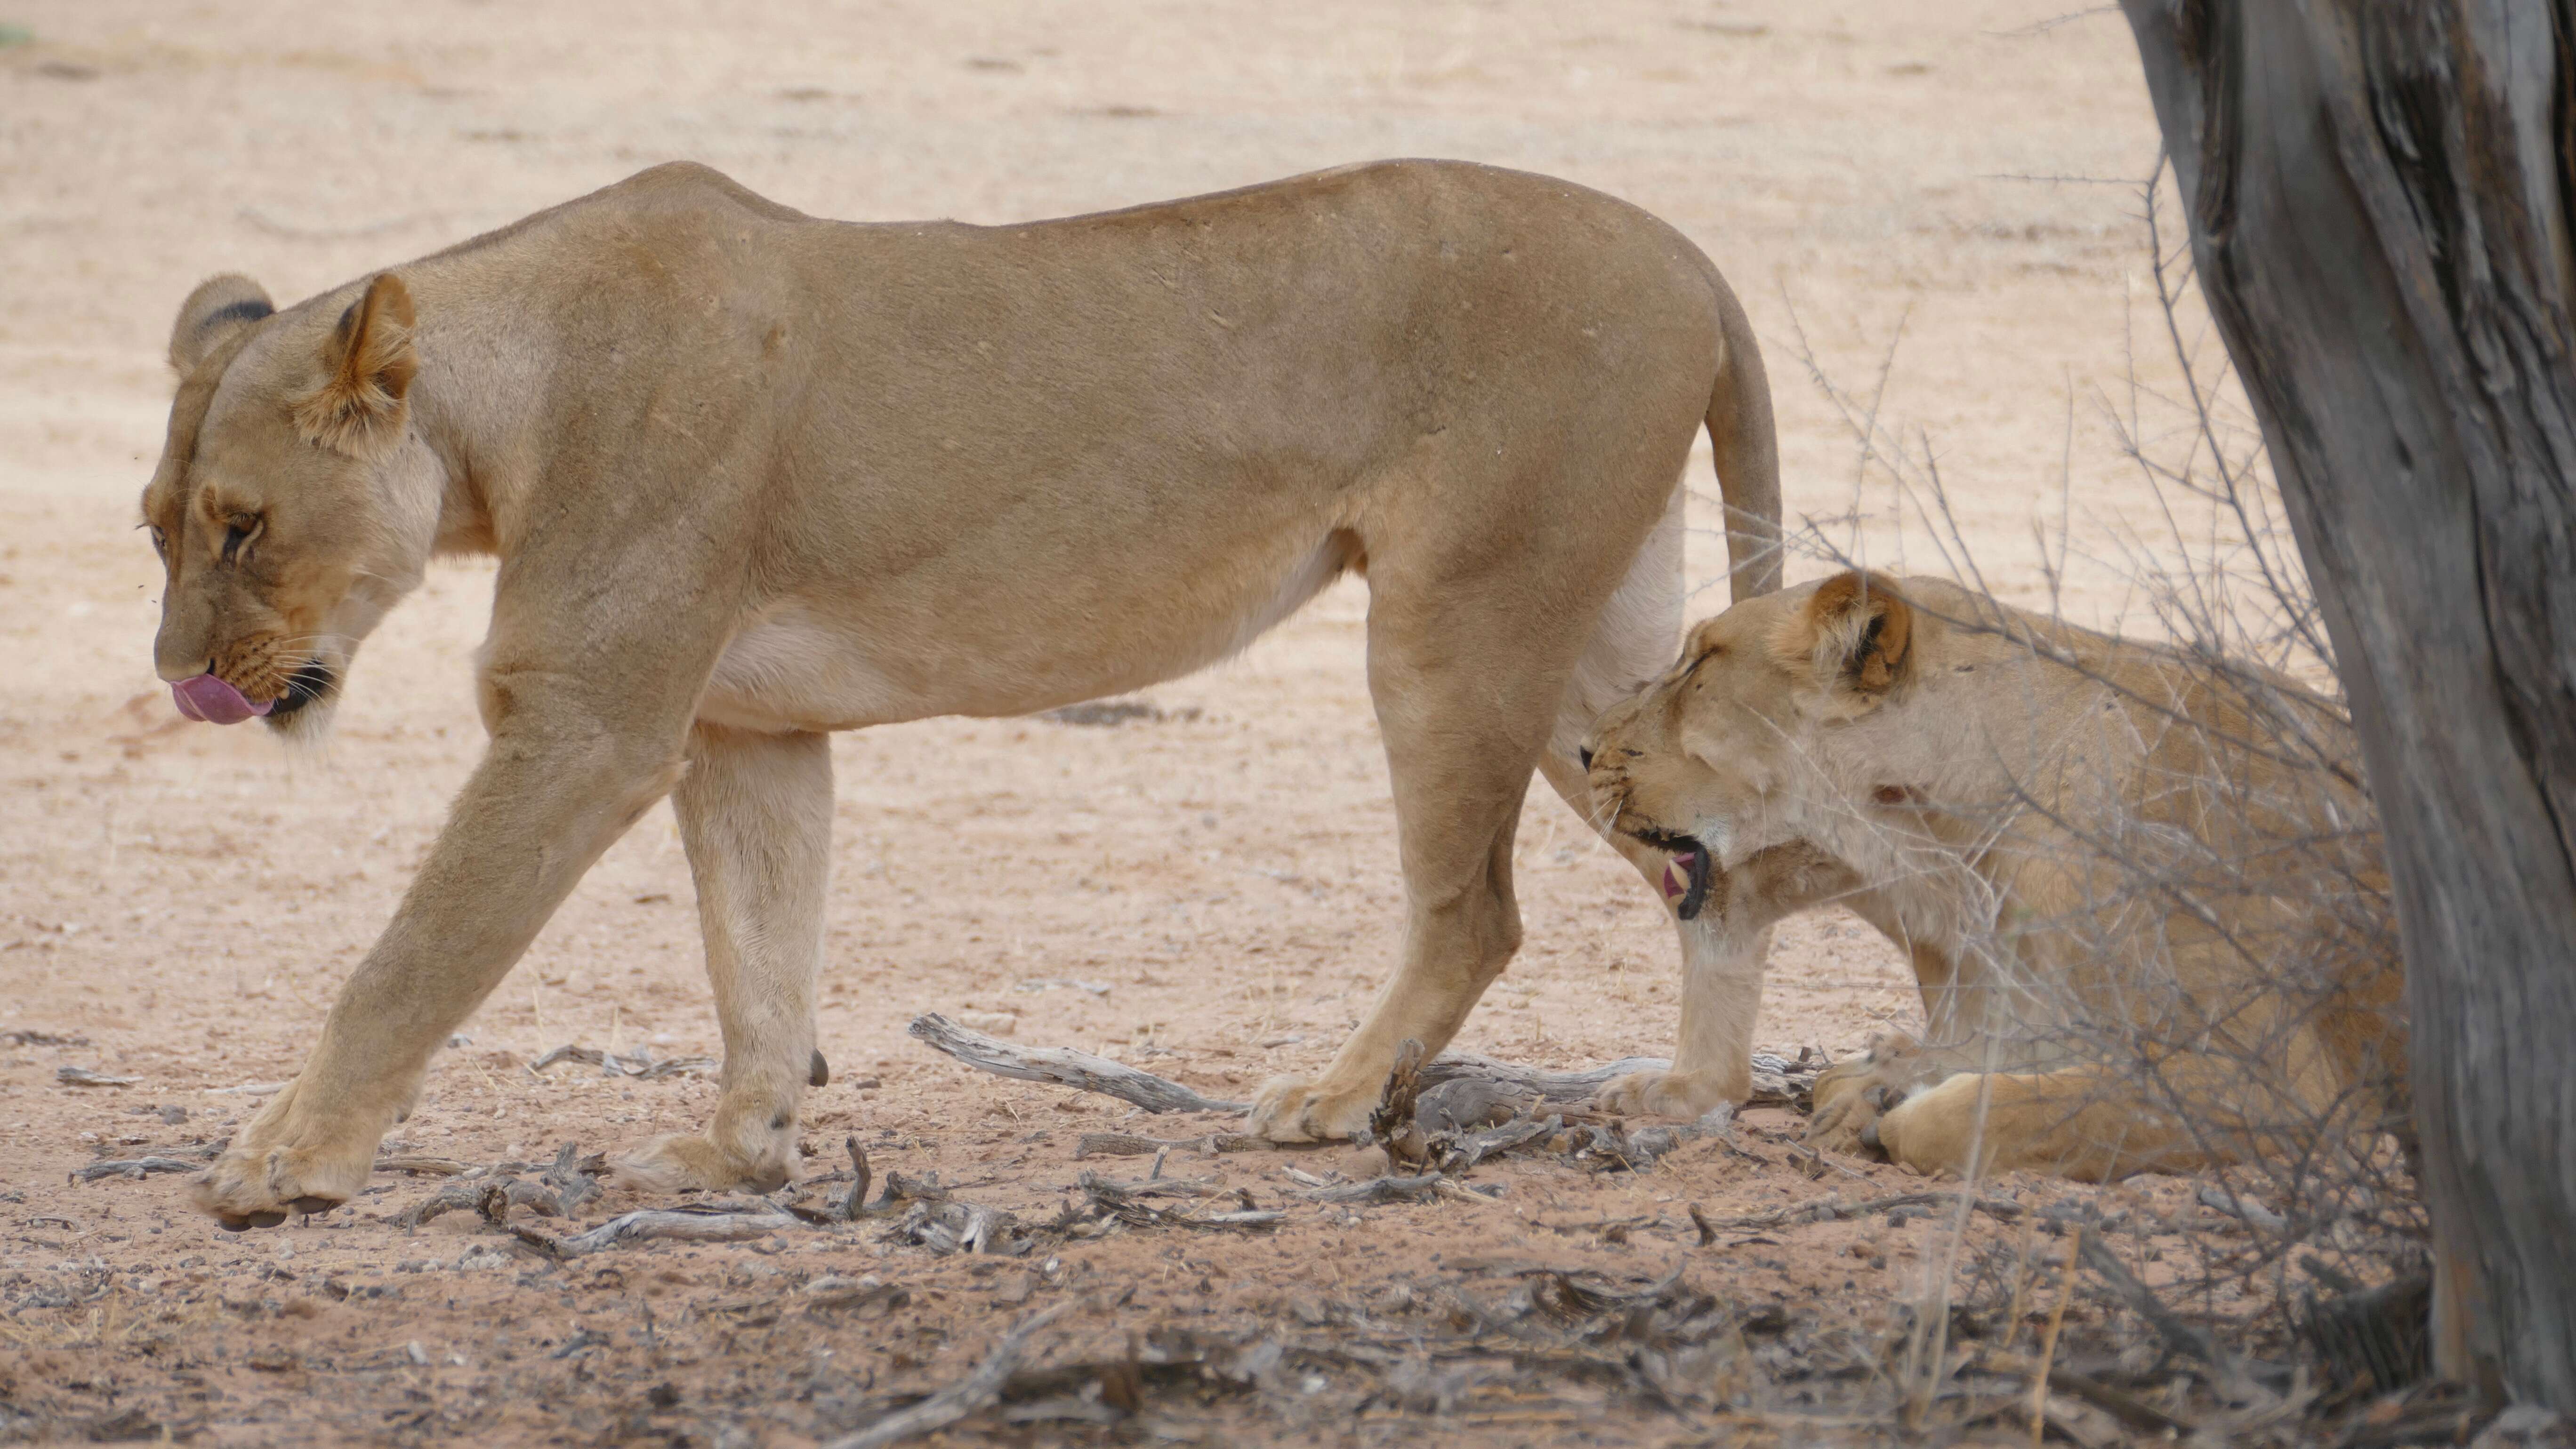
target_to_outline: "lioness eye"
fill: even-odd
[[[165,531],[157,526],[149,526],[149,537],[157,555],[167,556],[167,540]]]

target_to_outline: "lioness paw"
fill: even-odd
[[[1247,1122],[1251,1133],[1282,1144],[1366,1138],[1369,1134],[1370,1120],[1381,1100],[1378,1090],[1337,1091],[1324,1084],[1311,1084],[1299,1078],[1282,1076],[1263,1084]]]
[[[1608,1083],[1595,1097],[1596,1105],[1605,1112],[1625,1116],[1658,1116],[1693,1121],[1730,1099],[1723,1081],[1710,1074],[1667,1072],[1640,1072],[1621,1076]]]
[[[364,1187],[372,1171],[374,1140],[330,1136],[319,1130],[300,1130],[296,1124],[297,1084],[291,1083],[236,1136],[232,1145],[190,1183],[191,1204],[230,1231],[279,1225],[290,1212],[315,1213],[334,1209]]]
[[[1883,1114],[1903,1102],[1909,1091],[1925,1079],[1926,1069],[1916,1042],[1899,1034],[1876,1039],[1867,1051],[1838,1063],[1817,1077],[1812,1088],[1812,1113],[1805,1136],[1809,1143],[1852,1153],[1877,1147],[1876,1128]]]
[[[788,1152],[764,1152],[752,1154],[729,1150],[704,1136],[673,1134],[655,1138],[611,1163],[617,1177],[631,1185],[663,1192],[691,1190],[769,1192],[785,1185],[793,1176]]]
[[[278,1147],[254,1151],[227,1151],[190,1183],[192,1204],[231,1231],[282,1224],[290,1212],[315,1213],[333,1210],[363,1187],[372,1165],[362,1153],[353,1168],[334,1159],[333,1155]]]

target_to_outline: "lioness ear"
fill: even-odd
[[[295,418],[306,439],[355,457],[367,457],[400,435],[408,388],[418,368],[412,341],[414,309],[406,286],[390,272],[376,276],[361,297],[343,313],[323,351],[323,385],[296,405]]]
[[[190,293],[180,309],[170,337],[168,355],[171,366],[183,378],[227,339],[275,312],[269,296],[254,280],[238,274],[222,274],[202,282]]]
[[[1773,645],[1783,664],[1810,670],[1817,682],[1835,693],[1850,692],[1873,697],[1885,693],[1903,678],[1909,665],[1913,623],[1912,610],[1885,577],[1856,570],[1823,582],[1800,613],[1786,622]]]

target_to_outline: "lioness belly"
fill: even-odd
[[[1175,594],[1143,581],[1105,607],[1085,607],[1087,629],[1065,631],[1031,626],[1048,604],[1063,605],[1063,592],[1083,593],[1098,605],[1100,580],[1029,580],[1029,598],[953,599],[917,592],[849,608],[801,598],[772,608],[738,633],[718,662],[696,716],[704,723],[765,731],[838,730],[945,715],[1005,716],[1029,713],[1179,677],[1238,651],[1303,605],[1349,566],[1353,551],[1343,535],[1331,535],[1248,565],[1216,597]]]

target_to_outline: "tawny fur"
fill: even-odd
[[[1402,1040],[1440,1049],[1518,944],[1509,846],[1533,767],[1580,809],[1588,804],[1574,749],[1596,712],[1665,665],[1681,623],[1681,468],[1701,427],[1713,436],[1740,596],[1772,586],[1778,494],[1769,398],[1754,337],[1716,269],[1681,235],[1635,208],[1557,180],[1453,163],[1390,162],[1133,210],[1020,226],[834,223],[800,215],[699,166],[669,166],[276,313],[238,277],[200,288],[172,331],[181,380],[164,457],[143,502],[170,570],[157,663],[173,681],[212,668],[255,701],[275,699],[299,666],[344,675],[360,641],[440,551],[502,559],[476,690],[492,743],[393,922],[351,977],[305,1066],[196,1186],[200,1206],[234,1221],[351,1193],[435,1046],[491,990],[589,863],[641,812],[671,793],[691,858],[726,1052],[723,1094],[707,1131],[648,1144],[632,1169],[661,1183],[767,1186],[789,1173],[812,1051],[831,813],[826,731],[946,714],[1019,715],[1171,678],[1235,651],[1349,568],[1369,579],[1368,667],[1396,795],[1408,915],[1404,953],[1385,995],[1319,1079],[1266,1085],[1253,1123],[1282,1141],[1360,1133]],[[225,561],[226,519],[260,521],[252,560]],[[328,697],[282,720],[291,732],[322,728]],[[1623,838],[1621,848],[1651,880],[1665,855]]]
[[[2359,788],[2354,744],[2337,714],[2287,680],[2063,625],[1938,581],[1847,574],[1740,604],[1695,627],[1674,670],[1604,715],[1590,745],[1597,818],[1628,834],[1703,841],[1726,874],[1708,909],[1713,937],[1752,943],[1786,914],[1832,900],[1848,906],[1900,945],[1914,965],[1930,1023],[1923,1041],[1893,1036],[1828,1072],[1815,1089],[1814,1136],[1845,1146],[1870,1142],[1926,1172],[2030,1168],[2094,1180],[2266,1155],[2339,1112],[2365,1124],[2401,1098],[2400,964],[2354,932],[2340,907],[2387,891]],[[1683,1044],[1671,1076],[1613,1085],[1616,1105],[1681,1113],[1704,1111],[1727,1092],[1715,1078],[1748,1051],[1761,985],[1757,970],[1686,981]]]

